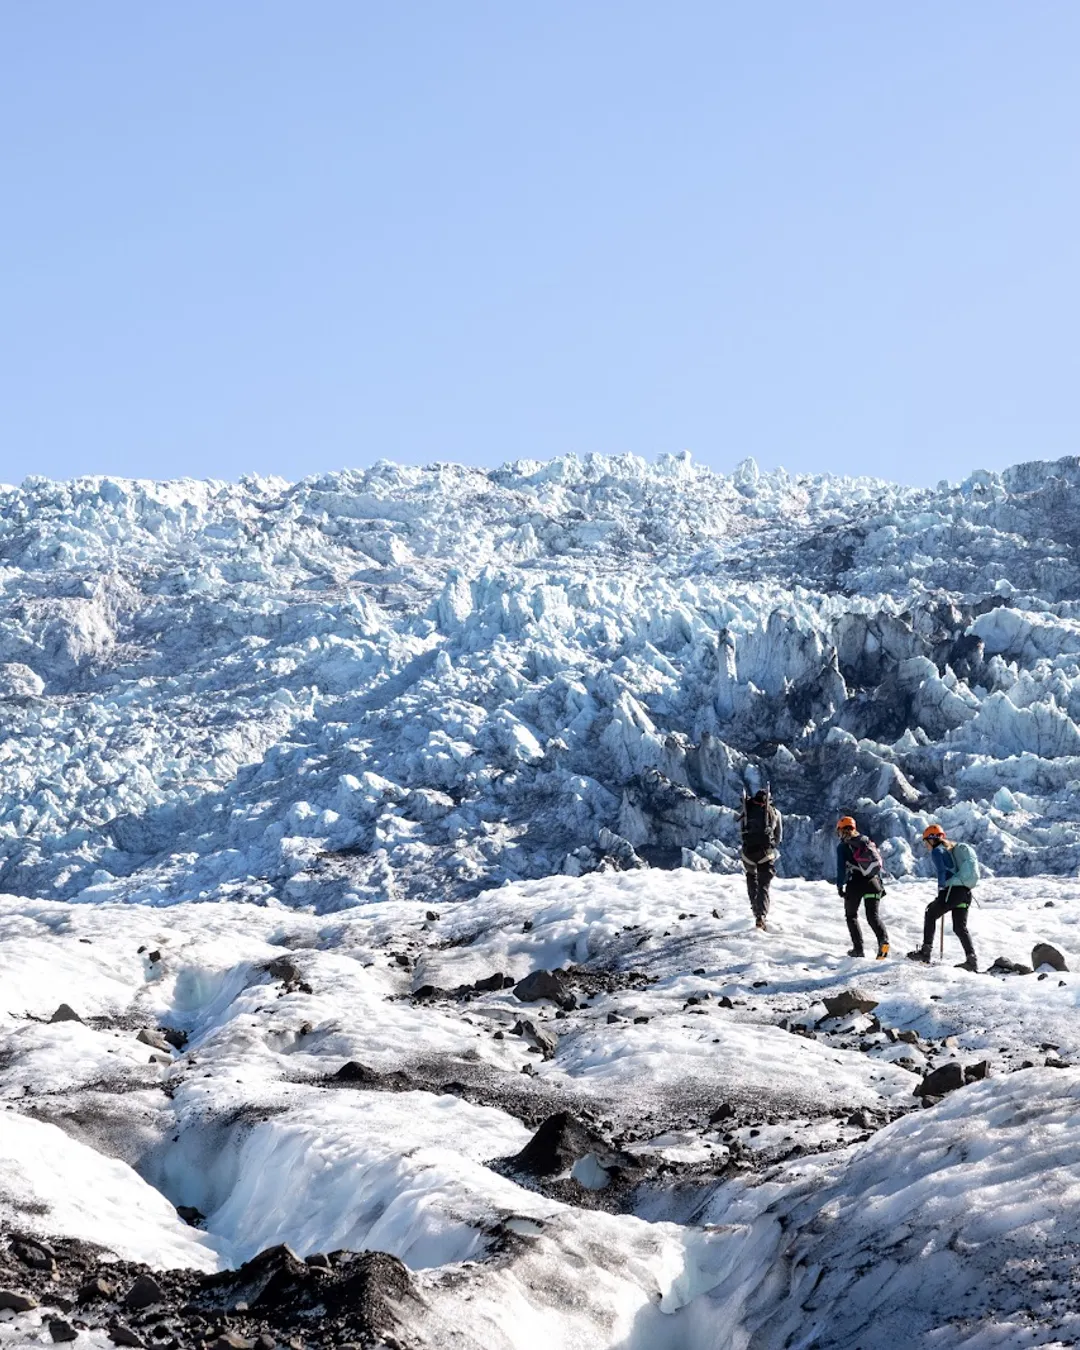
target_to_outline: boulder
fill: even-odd
[[[82,1022],[83,1020],[69,1005],[62,1002],[50,1018],[50,1023],[57,1023],[71,1021]]]
[[[965,1081],[964,1070],[958,1061],[949,1061],[926,1075],[920,1083],[913,1091],[913,1095],[924,1097],[940,1097],[963,1086]]]
[[[42,1242],[34,1240],[16,1238],[11,1241],[10,1250],[22,1264],[32,1269],[44,1272],[53,1272],[56,1267],[56,1255],[52,1248]]]
[[[348,1061],[332,1076],[336,1081],[354,1083],[372,1086],[380,1082],[381,1076],[378,1072],[356,1061]]]
[[[16,1313],[29,1311],[37,1306],[37,1300],[31,1295],[25,1295],[6,1289],[0,1289],[0,1310],[8,1310]]]
[[[1032,967],[1036,969],[1045,964],[1055,970],[1065,972],[1069,970],[1064,957],[1060,951],[1048,943],[1039,943],[1034,946],[1031,956]]]
[[[124,1306],[130,1310],[141,1310],[162,1302],[165,1298],[165,1292],[154,1278],[145,1274],[137,1277],[124,1299]]]
[[[826,997],[822,1000],[827,1011],[828,1016],[835,1017],[847,1016],[853,1013],[871,1013],[878,1005],[878,1001],[854,989],[848,989],[835,996]]]
[[[576,1006],[576,1002],[568,987],[564,976],[558,971],[538,970],[525,977],[514,986],[515,996],[522,1002],[552,1001],[564,1009],[570,1009]]]
[[[982,1061],[964,1067],[964,1079],[965,1083],[969,1083],[985,1079],[990,1076],[991,1066],[989,1061]]]
[[[115,1298],[117,1290],[115,1285],[98,1275],[82,1285],[77,1291],[76,1298],[77,1303],[84,1304],[100,1300],[111,1300]]]
[[[130,1327],[114,1319],[107,1327],[107,1334],[114,1344],[123,1347],[131,1347],[135,1350],[145,1350],[145,1342]]]
[[[630,1161],[617,1153],[596,1133],[568,1112],[562,1111],[548,1117],[540,1126],[521,1152],[508,1160],[511,1169],[535,1177],[551,1177],[570,1171],[576,1162],[591,1154],[595,1156],[598,1165],[606,1169]]]
[[[168,1054],[172,1048],[170,1043],[162,1033],[153,1029],[143,1028],[137,1033],[136,1040],[141,1043]]]
[[[1033,967],[1028,966],[1013,962],[1003,957],[998,957],[986,973],[997,974],[1012,974],[1025,975],[1033,973]]]
[[[494,992],[503,989],[506,985],[507,977],[501,972],[496,972],[490,976],[476,981],[471,987],[476,993]]]
[[[63,1319],[53,1318],[48,1321],[48,1330],[53,1343],[69,1342],[77,1339],[78,1333],[72,1324]]]

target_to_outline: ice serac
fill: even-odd
[[[386,464],[301,481],[249,478],[240,483],[33,479],[0,491],[0,890],[25,895],[154,901],[270,897],[329,910],[385,896],[458,898],[506,880],[659,863],[736,868],[735,812],[744,788],[769,782],[788,819],[783,867],[813,877],[829,873],[832,817],[842,808],[883,841],[894,873],[916,865],[910,845],[930,816],[977,845],[984,864],[1001,873],[1071,872],[1080,862],[1080,825],[1069,802],[1080,779],[1080,459],[1028,464],[924,491],[866,479],[767,473],[747,461],[729,478],[679,458],[568,458],[483,470],[443,464],[413,469]]]

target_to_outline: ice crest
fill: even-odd
[[[927,490],[865,479],[766,472],[747,459],[728,477],[681,457],[589,456],[480,468],[378,464],[298,482],[250,476],[241,483],[37,478],[0,490],[0,699],[6,734],[0,766],[0,890],[22,895],[159,902],[237,897],[335,909],[382,897],[462,897],[508,880],[627,865],[663,855],[735,867],[734,812],[744,786],[767,780],[790,823],[782,864],[789,874],[828,875],[834,815],[847,810],[890,847],[894,868],[915,866],[910,844],[931,817],[971,838],[991,872],[1072,872],[1080,862],[1080,831],[1060,802],[1080,779],[1079,459],[1027,464]]]

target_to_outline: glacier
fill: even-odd
[[[782,867],[788,876],[829,876],[834,818],[843,810],[883,843],[890,874],[904,878],[920,865],[912,844],[931,817],[974,845],[996,875],[1072,874],[1080,861],[1074,794],[1080,775],[1079,458],[1032,463],[924,490],[863,478],[762,473],[751,460],[724,476],[680,456],[523,460],[491,471],[441,464],[412,469],[388,464],[289,482],[252,476],[237,483],[34,479],[0,490],[0,892],[88,901],[278,900],[328,912],[376,899],[463,899],[505,882],[646,866],[737,869],[735,815],[744,787],[769,782],[788,823]]]
[[[31,479],[0,492],[0,1348],[42,1345],[70,1332],[76,1350],[123,1344],[366,1346],[386,1350],[868,1350],[1064,1346],[1080,1338],[1073,1260],[1080,1240],[1080,1022],[1077,1011],[1080,736],[1080,458],[1026,464],[926,490],[860,478],[701,469],[691,458],[571,457],[484,470],[441,464],[225,483]],[[902,960],[935,889],[917,844],[931,818],[976,847],[984,871],[971,924],[984,975],[952,968],[954,942],[927,967]],[[892,880],[884,903],[893,958],[854,959],[831,883],[835,819],[844,812],[880,841]],[[768,933],[753,928],[741,876],[735,817],[744,791],[769,783],[786,821]],[[288,1307],[266,1306],[251,1271],[262,1260],[293,1284]],[[364,1326],[321,1296],[366,1278]],[[153,1272],[162,1301],[133,1309],[123,1291]],[[531,1000],[516,983],[541,972],[570,995]],[[109,1297],[78,1293],[90,1273],[116,1287]]]
[[[134,1323],[143,1344],[214,1345],[190,1282],[286,1242],[301,1262],[368,1248],[402,1264],[398,1298],[384,1336],[362,1339],[301,1315],[284,1331],[272,1307],[236,1305],[231,1332],[250,1349],[269,1320],[272,1344],[395,1350],[811,1350],[1066,1347],[1080,1336],[1074,1260],[1080,1238],[1079,886],[1074,878],[996,878],[983,883],[972,925],[982,956],[1027,960],[1036,942],[1052,942],[1072,970],[976,975],[941,964],[847,959],[843,909],[822,883],[779,878],[767,935],[753,929],[740,877],[679,870],[638,869],[508,884],[434,912],[418,901],[383,901],[324,916],[276,902],[156,906],[0,897],[0,1288],[27,1288],[34,1274],[9,1253],[11,1235],[46,1243],[59,1256],[59,1272],[37,1279],[38,1308],[0,1314],[0,1347],[41,1347],[60,1308],[79,1325],[74,1350],[107,1350],[112,1319],[141,1262],[173,1293]],[[553,1173],[533,1175],[519,1163],[538,1125],[570,1111],[584,1134]],[[911,879],[891,887],[886,902],[895,941],[914,942],[932,884]],[[491,972],[514,978],[560,967],[577,995],[572,1008],[522,1000]],[[77,1301],[65,1238],[95,1244],[91,1269],[120,1288],[117,1301]],[[927,1071],[980,1065],[987,1075],[925,1104],[914,1094]],[[855,987],[873,1011],[831,1014],[826,1001]],[[162,1052],[138,1037],[157,1026],[175,1034]],[[524,1017],[549,1040],[546,1053],[521,1025]],[[61,1000],[82,1020],[51,1020]]]

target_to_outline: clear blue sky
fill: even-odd
[[[765,467],[864,472],[927,483],[1021,460],[1080,452],[1080,117],[1080,7],[1075,0],[737,0],[184,0],[184,4],[37,0],[0,8],[2,167],[0,338],[0,482],[34,473],[236,477],[247,471],[301,475],[383,459],[485,463],[566,453],[683,451],[722,470],[751,454]]]

